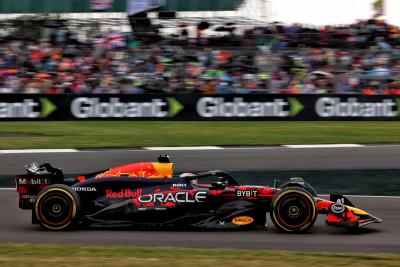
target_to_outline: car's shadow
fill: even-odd
[[[177,228],[155,227],[147,227],[149,228],[127,226],[113,227],[92,227],[82,226],[72,229],[72,231],[109,231],[122,232],[127,231],[150,232],[177,232],[175,233],[184,232],[198,233],[211,232],[229,232],[233,233],[244,232],[256,232],[258,233],[263,232],[271,234],[298,235],[357,235],[374,234],[382,232],[382,230],[374,228],[359,228],[337,227],[328,226],[320,225],[316,225],[306,232],[302,233],[291,233],[283,232],[273,226],[269,226],[266,228],[239,228],[235,229],[229,228],[215,228],[211,229],[199,228]]]
[[[357,235],[374,234],[382,232],[382,230],[380,229],[369,227],[371,228],[358,228],[342,227],[330,226],[320,225],[316,225],[306,232],[302,233],[289,233],[280,231],[276,228],[272,226],[268,229],[269,234],[270,233],[280,234],[291,235],[295,234],[298,235]]]

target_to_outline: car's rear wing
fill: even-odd
[[[64,184],[64,176],[61,170],[53,167],[47,163],[39,166],[37,163],[32,163],[25,166],[27,173],[25,174],[15,176],[16,188],[19,195],[19,207],[22,209],[33,209],[36,197],[40,191],[52,184]]]

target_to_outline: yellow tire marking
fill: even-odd
[[[62,188],[52,188],[48,190],[48,191],[41,195],[39,197],[36,201],[35,208],[35,212],[36,216],[38,219],[40,218],[38,210],[39,209],[38,204],[44,195],[45,196],[48,192],[55,191],[60,191],[64,193],[69,196],[72,201],[73,207],[73,209],[70,221],[66,224],[60,227],[53,227],[42,223],[42,225],[49,229],[54,230],[60,230],[65,228],[69,226],[76,215],[76,203],[74,198],[69,192]]]
[[[313,219],[316,214],[316,205],[314,199],[310,198],[310,196],[304,192],[295,190],[288,190],[284,192],[286,193],[280,195],[275,201],[275,203],[283,196],[284,196],[288,193],[293,193],[291,192],[302,194],[302,195],[307,197],[311,202],[313,207],[313,212],[312,210],[313,215],[312,217]],[[272,210],[272,214],[274,218],[276,223],[282,228],[286,231],[290,232],[297,231],[301,230],[300,231],[308,226],[308,224],[305,224],[304,226],[297,230],[289,229],[281,225],[278,221],[274,210]]]

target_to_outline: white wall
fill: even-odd
[[[349,24],[361,19],[365,20],[371,18],[373,15],[373,11],[372,4],[375,0],[271,0],[271,21],[281,21],[285,23],[296,23],[294,22],[313,25],[330,25]],[[387,19],[389,22],[400,26],[400,0],[386,0],[386,16],[382,17]]]

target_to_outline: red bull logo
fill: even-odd
[[[130,189],[122,189],[121,191],[115,192],[112,190],[106,190],[106,198],[136,198],[140,196],[142,194],[141,189],[140,189],[133,191]]]
[[[157,178],[163,178],[167,177],[169,178],[173,176],[172,169],[172,163],[145,162],[140,162],[142,163],[137,163],[129,164],[109,169],[109,170],[102,173],[96,176],[96,178],[109,177],[118,177],[123,176],[134,177]]]

